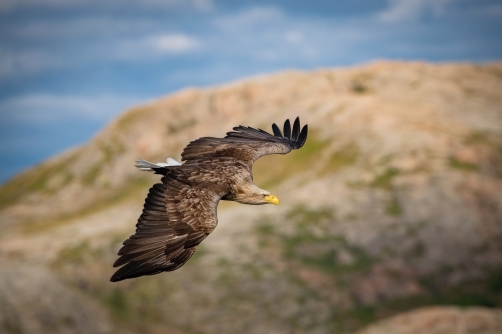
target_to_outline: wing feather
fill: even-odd
[[[289,119],[287,119],[284,124],[284,130],[283,128],[284,136],[285,138],[290,139],[291,139],[291,127]]]
[[[292,150],[301,148],[305,142],[307,137],[308,129],[306,125],[300,130],[300,122],[297,116],[293,126],[293,133],[291,133],[291,124],[289,120],[285,120],[283,134],[275,123],[272,125],[273,135],[261,130],[243,126],[234,127],[232,131],[227,133],[225,138],[202,137],[190,143],[184,150],[182,154],[182,161],[195,164],[199,163],[204,159],[218,157],[231,157],[239,160],[246,164],[250,167],[256,160],[262,156],[270,154],[284,154],[288,153]]]
[[[127,239],[118,253],[120,257],[114,262],[114,267],[120,267],[111,278],[111,282],[147,275],[153,275],[165,271],[171,271],[179,268],[190,259],[197,247],[217,225],[216,207],[219,200],[227,192],[218,185],[212,188],[195,182],[191,185],[185,181],[189,178],[180,170],[168,173],[162,178],[163,184],[156,184],[150,189],[141,215],[138,220],[136,233]]]
[[[298,137],[300,132],[300,129],[299,118],[296,118],[294,122],[292,135],[291,138],[291,139],[293,142],[297,142],[298,141]]]
[[[282,132],[281,131],[278,126],[274,123],[273,122],[272,127],[274,135],[274,136],[278,137],[283,138]]]
[[[302,129],[299,136],[298,143],[299,147],[302,147],[304,144],[307,138],[308,129],[308,125],[305,125]]]

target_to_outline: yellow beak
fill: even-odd
[[[269,195],[264,198],[265,201],[272,204],[279,205],[279,200],[276,196],[272,195]]]

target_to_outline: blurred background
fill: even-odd
[[[502,5],[498,0],[266,1],[168,0],[106,1],[4,0],[0,3],[0,270],[0,333],[502,333],[502,52]],[[221,136],[238,124],[264,128],[298,116],[311,130],[305,147],[288,155],[263,157],[254,167],[255,183],[280,197],[281,207],[252,207],[223,202],[218,206],[219,226],[184,267],[175,272],[116,283],[108,282],[120,243],[132,233],[148,189],[158,178],[133,168],[136,157],[159,162],[170,156],[178,160],[185,144],[201,136]]]

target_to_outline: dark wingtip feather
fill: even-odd
[[[274,123],[273,122],[272,127],[274,135],[274,136],[278,137],[283,138],[283,136],[278,126]]]
[[[307,138],[308,130],[308,125],[305,125],[302,129],[299,135],[298,141],[297,141],[299,148],[303,146]]]
[[[121,279],[114,274],[110,279],[110,282],[117,282],[121,280],[123,279]]]
[[[287,119],[284,124],[284,128],[283,130],[284,134],[284,138],[291,139],[291,127],[289,119]]]
[[[300,128],[299,117],[297,117],[294,122],[293,126],[293,130],[291,140],[296,142],[297,140],[298,142],[298,136],[300,132]]]
[[[111,282],[117,282],[126,279],[126,277],[123,277],[123,272],[119,271],[121,270],[119,269],[111,276],[110,281]]]

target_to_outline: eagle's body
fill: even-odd
[[[221,199],[256,205],[269,203],[279,204],[278,199],[267,191],[259,188],[253,182],[252,165],[257,158],[269,154],[285,154],[304,145],[307,135],[307,125],[301,131],[298,117],[294,124],[292,134],[289,119],[284,124],[284,136],[276,125],[272,126],[274,135],[248,127],[237,127],[224,138],[203,137],[192,142],[183,150],[182,160],[186,162],[182,165],[169,158],[167,164],[153,164],[139,159],[136,166],[142,170],[151,171],[163,175],[160,183],[154,185],[146,198],[142,215],[138,219],[136,233],[126,240],[118,255],[122,255],[113,266],[123,266],[112,276],[111,281],[115,281],[179,269],[191,257],[200,243],[213,231],[217,224],[217,205]]]

